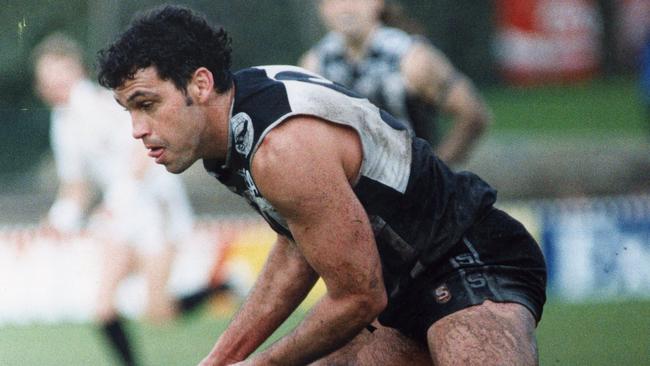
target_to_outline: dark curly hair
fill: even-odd
[[[223,28],[215,29],[208,24],[204,17],[185,7],[166,5],[135,17],[129,28],[112,44],[98,53],[98,83],[107,88],[114,89],[122,85],[126,80],[131,79],[138,70],[153,66],[161,79],[172,81],[176,88],[185,93],[187,85],[193,74],[199,67],[205,67],[213,73],[215,88],[219,93],[229,89],[232,83],[231,64],[231,39]]]

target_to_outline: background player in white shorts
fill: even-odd
[[[78,233],[83,228],[102,241],[102,267],[97,302],[97,318],[112,345],[125,365],[137,364],[115,306],[115,299],[119,283],[139,264],[146,279],[148,296],[146,314],[149,319],[161,321],[171,318],[184,304],[175,300],[167,291],[167,283],[173,259],[174,246],[189,235],[193,227],[193,212],[180,177],[167,173],[163,167],[156,166],[146,155],[146,150],[130,136],[130,116],[115,103],[111,93],[97,86],[88,80],[83,64],[81,50],[77,43],[64,35],[56,33],[46,38],[33,50],[37,92],[51,108],[51,143],[54,154],[59,182],[58,193],[44,223],[50,232],[63,236]],[[94,193],[102,194],[100,200],[94,200]]]

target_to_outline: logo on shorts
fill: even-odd
[[[440,304],[443,304],[448,302],[452,297],[451,293],[446,284],[442,284],[434,290],[434,294],[436,302]]]
[[[237,152],[247,157],[252,148],[253,140],[253,126],[252,121],[249,115],[243,112],[241,112],[231,118],[231,125],[233,129],[235,148]]]

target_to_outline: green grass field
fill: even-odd
[[[541,365],[638,366],[650,365],[650,301],[581,305],[550,302],[546,307],[544,317],[538,331]],[[0,366],[53,365],[80,366],[91,365],[112,365],[110,357],[102,346],[101,340],[91,324],[76,325],[37,325],[0,328]],[[161,327],[154,327],[132,322],[130,328],[138,339],[144,365],[194,365],[207,353],[227,322],[204,313]],[[300,317],[295,315],[275,334],[276,338],[296,324]]]
[[[640,102],[637,82],[632,78],[620,78],[597,80],[576,84],[538,87],[534,88],[493,87],[482,91],[494,114],[494,124],[492,128],[495,134],[554,135],[609,136],[636,136],[649,133],[643,122],[643,109]]]

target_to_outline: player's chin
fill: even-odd
[[[168,172],[175,174],[179,174],[188,168],[184,168],[169,164],[164,164],[165,167]]]
[[[193,161],[181,161],[178,160],[174,161],[169,161],[161,162],[165,167],[168,172],[176,174],[179,174],[183,172],[187,169],[192,165]]]

